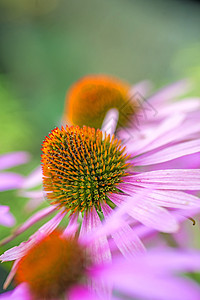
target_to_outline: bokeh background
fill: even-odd
[[[194,83],[192,94],[200,97],[200,5],[199,1],[129,0],[0,0],[0,147],[0,154],[8,151],[26,150],[31,153],[32,159],[29,164],[12,169],[26,175],[39,164],[41,143],[50,130],[59,125],[63,111],[66,92],[72,83],[82,76],[92,73],[104,73],[113,75],[123,79],[132,84],[145,79],[152,81],[154,86],[153,91],[167,84],[183,78],[190,78]],[[30,215],[24,209],[25,199],[16,196],[16,191],[9,191],[0,194],[0,204],[11,205],[11,210],[17,219],[17,224],[21,223]],[[1,253],[9,247],[16,245],[22,240],[27,238],[37,226],[1,249]],[[0,225],[0,240],[12,231]],[[4,280],[10,264],[4,264],[0,276],[1,281]]]

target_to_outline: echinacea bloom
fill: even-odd
[[[189,211],[193,209],[199,210],[200,206],[199,198],[184,191],[195,191],[199,189],[200,183],[200,169],[173,169],[142,172],[143,153],[138,152],[136,156],[126,154],[125,146],[119,140],[104,133],[100,130],[88,127],[67,127],[55,128],[43,142],[42,152],[43,184],[47,199],[52,206],[44,209],[36,213],[15,232],[11,239],[25,230],[37,221],[54,211],[61,210],[59,215],[61,219],[68,213],[70,218],[74,215],[83,217],[81,232],[89,231],[93,227],[98,226],[103,218],[107,218],[115,207],[127,202],[126,213],[136,220],[147,226],[163,232],[175,232],[178,228],[178,223],[174,215],[163,207]],[[132,245],[132,252],[144,249],[141,242],[126,222],[117,234],[112,236],[121,251],[126,255],[128,251],[125,245],[129,244],[131,239],[135,241]],[[180,144],[162,150],[169,151],[169,155],[162,156],[154,154],[159,163],[164,157],[170,159],[170,152],[177,156],[183,156],[185,152],[178,151]],[[187,143],[196,143],[196,147],[188,146],[190,153],[198,152],[199,148],[199,140]],[[144,165],[148,161],[144,153]]]
[[[68,227],[64,232],[54,231],[49,235],[38,234],[38,238],[33,245],[26,250],[21,258],[15,262],[13,272],[17,286],[14,290],[0,295],[0,300],[7,300],[11,299],[20,300],[52,299],[57,300],[61,299],[76,300],[103,300],[108,299],[112,300],[121,299],[125,299],[125,297],[133,297],[138,299],[173,300],[199,300],[200,288],[197,283],[185,277],[176,274],[180,273],[200,271],[200,253],[196,251],[185,252],[177,250],[166,249],[156,250],[150,250],[148,253],[138,254],[136,258],[126,259],[114,253],[112,263],[97,263],[93,254],[92,248],[95,244],[95,239],[91,238],[79,239],[76,234],[76,230]]]
[[[3,170],[8,169],[14,167],[18,165],[26,163],[29,159],[29,157],[28,153],[24,152],[11,152],[13,153],[9,153],[1,155],[0,156],[0,192],[18,188],[22,187],[23,181],[24,180],[22,176],[18,174],[11,172],[6,172]],[[8,206],[4,205],[0,205],[0,225],[11,227],[15,224],[15,220],[13,216],[10,212],[10,208]]]
[[[82,78],[73,85],[69,90],[66,97],[65,110],[63,118],[63,122],[67,124],[83,126],[84,125],[92,127],[96,129],[101,128],[102,124],[107,112],[111,109],[114,108],[118,109],[119,111],[123,109],[123,113],[119,113],[119,125],[126,125],[129,121],[127,116],[131,116],[135,112],[135,108],[134,101],[129,101],[130,94],[129,96],[130,85],[116,78],[110,76],[104,75],[90,75]]]

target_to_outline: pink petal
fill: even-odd
[[[11,227],[15,225],[15,220],[14,216],[9,212],[10,208],[7,206],[0,205],[0,224],[4,226]]]
[[[119,115],[119,114],[118,110],[113,108],[108,111],[104,119],[102,126],[101,131],[107,134],[108,135],[112,136],[115,132],[117,126]]]
[[[0,257],[3,263],[5,261],[10,261],[18,259],[24,256],[29,249],[37,242],[39,241],[47,235],[54,231],[66,214],[66,213],[62,211],[59,213],[49,221],[46,223],[41,227],[31,236],[27,242],[23,242],[18,246],[16,246],[8,250],[3,254]]]
[[[100,300],[100,298],[95,294],[91,291],[89,291],[86,287],[80,286],[76,286],[70,290],[68,294],[67,292],[67,297],[69,297],[69,300]]]
[[[133,196],[131,197],[123,195],[115,194],[113,194],[109,196],[110,200],[114,202],[119,198],[123,199],[127,201],[126,207],[126,211],[130,216],[139,221],[145,225],[164,232],[173,232],[178,230],[178,223],[177,223],[175,218],[166,210],[148,201],[149,200],[145,198],[145,196],[139,201],[135,201],[134,197]]]
[[[148,95],[150,92],[152,88],[152,85],[150,81],[146,80],[139,82],[138,83],[133,85],[131,88],[130,92],[129,93],[131,98],[133,97],[134,100],[134,95],[138,93],[144,97]]]
[[[0,295],[0,300],[31,300],[32,298],[27,285],[23,283],[23,284],[18,285],[14,290],[4,293]]]
[[[36,208],[42,203],[45,201],[44,193],[43,190],[32,191],[20,190],[19,195],[26,198],[29,198],[29,200],[26,204],[25,206],[25,210],[29,211],[33,211]]]
[[[123,255],[128,258],[129,258],[138,254],[136,253],[140,253],[145,251],[145,247],[144,246],[138,237],[131,228],[126,222],[121,221],[121,228],[120,228],[116,231],[112,233],[112,237],[114,240],[117,246]],[[112,214],[113,210],[107,205],[102,205],[103,214],[104,214],[106,220],[109,215]]]
[[[167,143],[167,138],[165,138],[168,133],[170,133],[170,139],[172,139],[173,134],[177,127],[178,129],[186,116],[181,115],[171,116],[167,118],[160,124],[156,126],[152,126],[146,130],[143,129],[141,132],[141,138],[138,137],[135,141],[133,141],[127,145],[128,151],[133,153],[135,155],[133,156],[138,155],[142,154],[142,153],[163,145]],[[180,131],[179,129],[179,133],[180,135]]]
[[[151,202],[161,206],[174,208],[187,209],[200,208],[200,198],[190,194],[181,191],[161,190],[152,190],[145,194],[145,198],[149,200]],[[121,187],[119,188],[133,197],[135,197],[136,193],[141,191],[141,188],[139,187],[134,186],[134,187],[130,185],[121,183],[119,187]]]
[[[152,105],[156,105],[164,103],[169,100],[172,100],[178,97],[183,95],[190,90],[190,87],[191,85],[188,80],[182,80],[167,86],[161,89],[152,96],[146,101],[149,101]]]
[[[159,107],[159,114],[158,112],[159,117],[165,117],[174,114],[181,113],[185,113],[187,114],[194,111],[199,110],[200,106],[200,99],[198,98],[187,98],[180,101],[177,101],[172,103],[164,104],[163,107]]]
[[[14,189],[21,188],[24,178],[21,176],[15,173],[7,172],[5,172],[0,174],[0,191],[4,191]]]
[[[1,155],[0,156],[0,170],[7,169],[23,164],[27,163],[29,161],[30,157],[30,155],[26,152],[22,152],[22,151],[20,152],[13,152]]]
[[[180,157],[183,156],[199,152],[200,150],[200,139],[192,141],[191,141],[172,146],[170,146],[165,149],[151,153],[148,153],[144,155],[134,158],[134,164],[139,165],[148,165],[160,163],[172,160]]]
[[[174,208],[189,209],[196,207],[200,207],[200,199],[197,197],[187,193],[180,191],[174,191],[154,190],[149,193],[148,196],[149,201],[151,201],[156,204],[161,206]]]
[[[111,255],[109,245],[106,236],[101,236],[94,240],[90,248],[93,255],[94,261],[94,262],[98,264],[107,262],[106,263],[111,261]],[[99,217],[95,209],[92,209],[92,210],[84,215],[80,233],[80,239],[84,240],[84,236],[93,230],[97,227],[101,225],[101,222]]]
[[[12,235],[4,239],[0,244],[1,245],[3,245],[9,242],[22,233],[32,226],[37,222],[41,220],[49,215],[57,209],[55,206],[52,206],[45,208],[37,212],[26,221],[25,220],[24,224],[19,227],[15,230],[14,231]]]
[[[7,289],[7,288],[10,284],[12,280],[16,273],[19,261],[21,260],[19,259],[15,261],[10,271],[8,276],[7,277],[3,286],[3,289]]]
[[[63,236],[67,237],[71,236],[71,237],[75,236],[75,235],[78,231],[79,226],[78,221],[78,214],[75,213],[71,216],[70,217],[69,222],[66,228],[63,233]]]
[[[170,170],[161,170],[148,172],[144,172],[139,174],[130,176],[125,178],[124,179],[125,182],[129,182],[135,185],[146,187],[152,189],[172,189],[179,190],[177,189],[184,190],[199,190],[200,186],[200,170],[198,169],[172,169]]]
[[[25,189],[29,189],[37,186],[42,184],[42,171],[41,166],[40,166],[36,168],[29,176],[25,178],[23,185],[24,190]]]

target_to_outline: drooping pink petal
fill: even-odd
[[[182,115],[175,116],[171,116],[167,118],[160,124],[156,126],[147,127],[146,129],[141,130],[141,136],[139,136],[135,139],[134,143],[132,142],[127,144],[127,150],[133,154],[134,155],[139,155],[144,152],[148,151],[155,148],[159,146],[165,145],[165,144],[169,141],[165,138],[168,133],[170,133],[170,139],[172,139],[172,134],[176,129],[180,127],[185,118],[185,116],[181,114]]]
[[[0,173],[0,191],[4,191],[14,189],[21,188],[23,183],[24,178],[20,175],[15,173],[7,172],[3,172],[5,173]]]
[[[134,159],[134,164],[139,165],[150,165],[164,162],[172,160],[180,157],[183,156],[195,153],[200,152],[200,139],[196,140],[182,143],[176,145],[170,146],[165,149],[159,150],[153,153],[148,153],[135,158]]]
[[[94,264],[98,265],[107,264],[111,263],[111,253],[108,241],[106,235],[101,235],[101,236],[94,239],[90,244],[89,250]],[[101,225],[101,222],[99,217],[95,209],[93,209],[89,212],[85,213],[82,224],[79,237],[80,241],[84,242],[84,235],[89,233],[96,228]],[[88,281],[89,288],[93,291],[98,295],[104,295],[103,299],[108,300],[110,297],[112,290],[112,286],[107,284],[104,280],[102,281],[96,281],[96,278],[91,277]]]
[[[164,232],[174,232],[178,230],[178,224],[176,220],[167,210],[152,203],[148,201],[149,200],[145,198],[145,196],[139,201],[135,200],[133,196],[129,196],[116,194],[111,194],[110,196],[109,194],[109,199],[115,203],[119,199],[123,199],[127,202],[126,207],[126,211],[130,216],[139,221],[145,225]]]
[[[25,231],[37,222],[46,217],[55,211],[56,211],[56,207],[55,206],[52,206],[45,208],[37,212],[26,221],[20,226],[15,230],[14,231],[12,235],[6,238],[2,241],[1,241],[0,245],[3,245],[9,242],[19,235]]]
[[[0,300],[31,300],[32,298],[28,288],[28,285],[24,283],[19,285],[13,290],[8,292],[6,292],[0,295]]]
[[[157,249],[149,250],[147,255],[141,255],[137,257],[137,262],[135,259],[134,265],[139,268],[149,268],[155,274],[169,274],[173,272],[174,274],[180,272],[194,272],[200,269],[200,255],[199,251],[195,250],[181,251],[177,249],[173,250],[169,248],[166,248],[161,250]]]
[[[141,97],[146,97],[150,92],[152,88],[152,85],[150,81],[146,80],[139,82],[133,85],[130,90],[129,93],[130,97],[134,99],[134,95],[138,93],[141,95],[143,96]]]
[[[200,106],[200,99],[198,98],[188,98],[180,101],[178,101],[171,103],[164,104],[163,106],[159,107],[159,111],[158,116],[160,118],[165,117],[169,115],[180,113],[186,113],[186,114],[194,111],[199,110]]]
[[[111,266],[104,266],[104,268],[96,269],[94,273],[97,277],[104,278],[108,283],[111,279],[115,289],[123,294],[135,297],[138,299],[145,297],[145,299],[171,300],[192,299],[197,300],[200,292],[200,287],[195,283],[183,278],[178,278],[173,275],[173,272],[179,270],[185,271],[194,270],[199,270],[200,264],[199,262],[195,267],[196,258],[200,263],[199,253],[188,253],[180,253],[180,259],[178,256],[178,251],[174,253],[174,257],[173,258],[173,252],[166,253],[161,251],[153,253],[148,252],[144,255],[140,255],[130,261],[125,261],[120,257],[116,258]],[[177,258],[177,267],[173,268],[176,263],[176,256]],[[158,254],[159,261],[156,260]]]
[[[146,273],[146,276],[148,276],[148,280],[146,280],[146,277],[142,274],[133,275],[133,271],[127,274],[127,272],[123,272],[121,267],[121,269],[116,271],[116,273],[112,272],[109,277],[112,278],[112,281],[117,290],[120,290],[121,293],[126,295],[132,296],[137,299],[146,299],[153,300],[151,299],[158,300],[198,300],[200,293],[200,287],[195,283],[185,279],[178,278],[164,277],[159,278],[151,277],[151,274]],[[106,275],[105,280],[110,280]]]
[[[79,225],[78,222],[78,214],[75,213],[70,217],[69,222],[66,228],[63,232],[63,236],[66,237],[70,237],[68,236],[72,237],[75,236],[75,235],[78,230]]]
[[[10,208],[8,206],[0,205],[0,225],[7,226],[7,227],[11,227],[15,225],[15,220],[14,216],[9,212]]]
[[[167,190],[152,190],[145,194],[145,198],[147,199],[151,202],[161,206],[174,208],[187,209],[200,208],[200,198],[190,194],[181,191]],[[136,193],[141,191],[140,187],[133,186],[135,187],[122,183],[121,182],[120,187],[124,192],[127,192],[134,197],[135,197]]]
[[[107,113],[104,119],[101,130],[105,134],[112,136],[115,132],[117,126],[119,115],[118,109],[112,108]]]
[[[30,175],[26,177],[23,184],[23,188],[25,189],[29,189],[39,185],[42,184],[42,171],[41,166],[40,166],[33,170],[33,171]]]
[[[28,191],[24,190],[20,190],[19,195],[26,198],[29,198],[29,200],[25,205],[25,210],[29,211],[33,211],[36,208],[42,203],[45,201],[44,192],[42,190]]]
[[[124,180],[128,182],[142,187],[146,187],[152,189],[159,189],[192,190],[199,190],[200,184],[200,169],[170,169],[168,170],[161,170],[155,171],[145,172],[127,177]]]
[[[0,170],[7,169],[23,164],[27,163],[29,161],[30,157],[30,155],[26,152],[20,151],[18,152],[14,152],[8,153],[1,155],[0,156]]]
[[[161,89],[152,96],[146,100],[149,102],[153,105],[157,105],[156,106],[160,104],[165,103],[170,100],[172,100],[178,97],[183,95],[190,90],[191,84],[188,80],[181,80],[177,82],[176,82]]]
[[[145,251],[145,248],[141,241],[128,224],[128,223],[122,220],[121,223],[121,228],[120,228],[116,231],[112,233],[112,237],[114,240],[117,246],[123,255],[128,258],[129,258],[138,254],[136,253],[140,253]],[[109,206],[104,204],[103,206],[102,204],[102,210],[105,217],[105,221],[106,221],[113,211]]]
[[[7,288],[10,284],[12,280],[16,273],[19,261],[21,260],[19,259],[15,261],[5,281],[3,287],[3,289],[7,289]]]
[[[187,139],[188,139],[193,135],[199,132],[200,132],[200,124],[192,120],[190,121],[184,121],[184,123],[179,126],[172,128],[173,123],[170,125],[168,125],[169,129],[163,132],[159,131],[160,127],[154,129],[154,133],[150,132],[148,137],[146,137],[144,141],[140,140],[138,142],[135,148],[132,144],[132,149],[133,153],[139,154],[147,152],[170,143],[179,142],[183,142]],[[177,118],[175,115],[175,119],[179,119],[182,117]]]
[[[8,250],[0,256],[0,260],[2,260],[2,262],[6,261],[10,261],[18,259],[24,256],[26,253],[32,246],[43,238],[47,235],[54,231],[54,230],[59,224],[66,214],[65,212],[61,211],[54,217],[37,230],[29,239],[27,242],[23,242],[18,246],[16,246]]]
[[[67,294],[67,299],[72,300],[102,300],[102,298],[100,298],[94,293],[87,288],[83,286],[76,286],[70,290]]]
[[[111,261],[111,255],[109,245],[106,236],[102,236],[94,240],[94,242],[91,247],[91,251],[94,255],[94,260],[96,264],[102,263],[106,263]],[[80,239],[84,239],[84,235],[86,235],[96,228],[101,225],[101,222],[99,217],[95,209],[93,209],[89,212],[85,213],[82,224],[80,232]]]

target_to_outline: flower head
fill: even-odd
[[[31,292],[35,297],[37,299],[55,299],[65,293],[65,291],[75,284],[77,284],[85,274],[87,262],[87,257],[85,252],[85,248],[78,243],[77,239],[70,237],[67,238],[62,236],[60,231],[54,231],[53,233],[45,237],[28,250],[24,257],[19,261],[15,277],[17,283],[27,283]]]
[[[122,126],[127,124],[129,120],[128,121],[127,115],[132,115],[135,110],[133,102],[129,101],[129,94],[130,86],[126,83],[118,79],[104,75],[89,75],[91,76],[86,76],[81,79],[72,86],[69,91],[66,98],[66,104],[64,116],[63,121],[75,125],[83,126],[84,125],[92,127],[96,129],[101,128],[103,121],[108,110],[112,108],[117,108],[120,112],[123,107],[123,113],[120,113],[118,125]]]
[[[121,178],[128,174],[126,172],[128,166],[127,161],[128,158],[123,147],[119,141],[113,137],[107,136],[104,137],[102,131],[84,126],[83,128],[71,126],[61,129],[57,128],[53,130],[43,143],[42,151],[43,181],[44,190],[47,192],[47,198],[54,204],[64,207],[66,211],[76,212],[89,211],[93,206],[100,212],[102,203],[107,200],[107,194],[110,193],[118,192],[117,186],[122,181]]]

